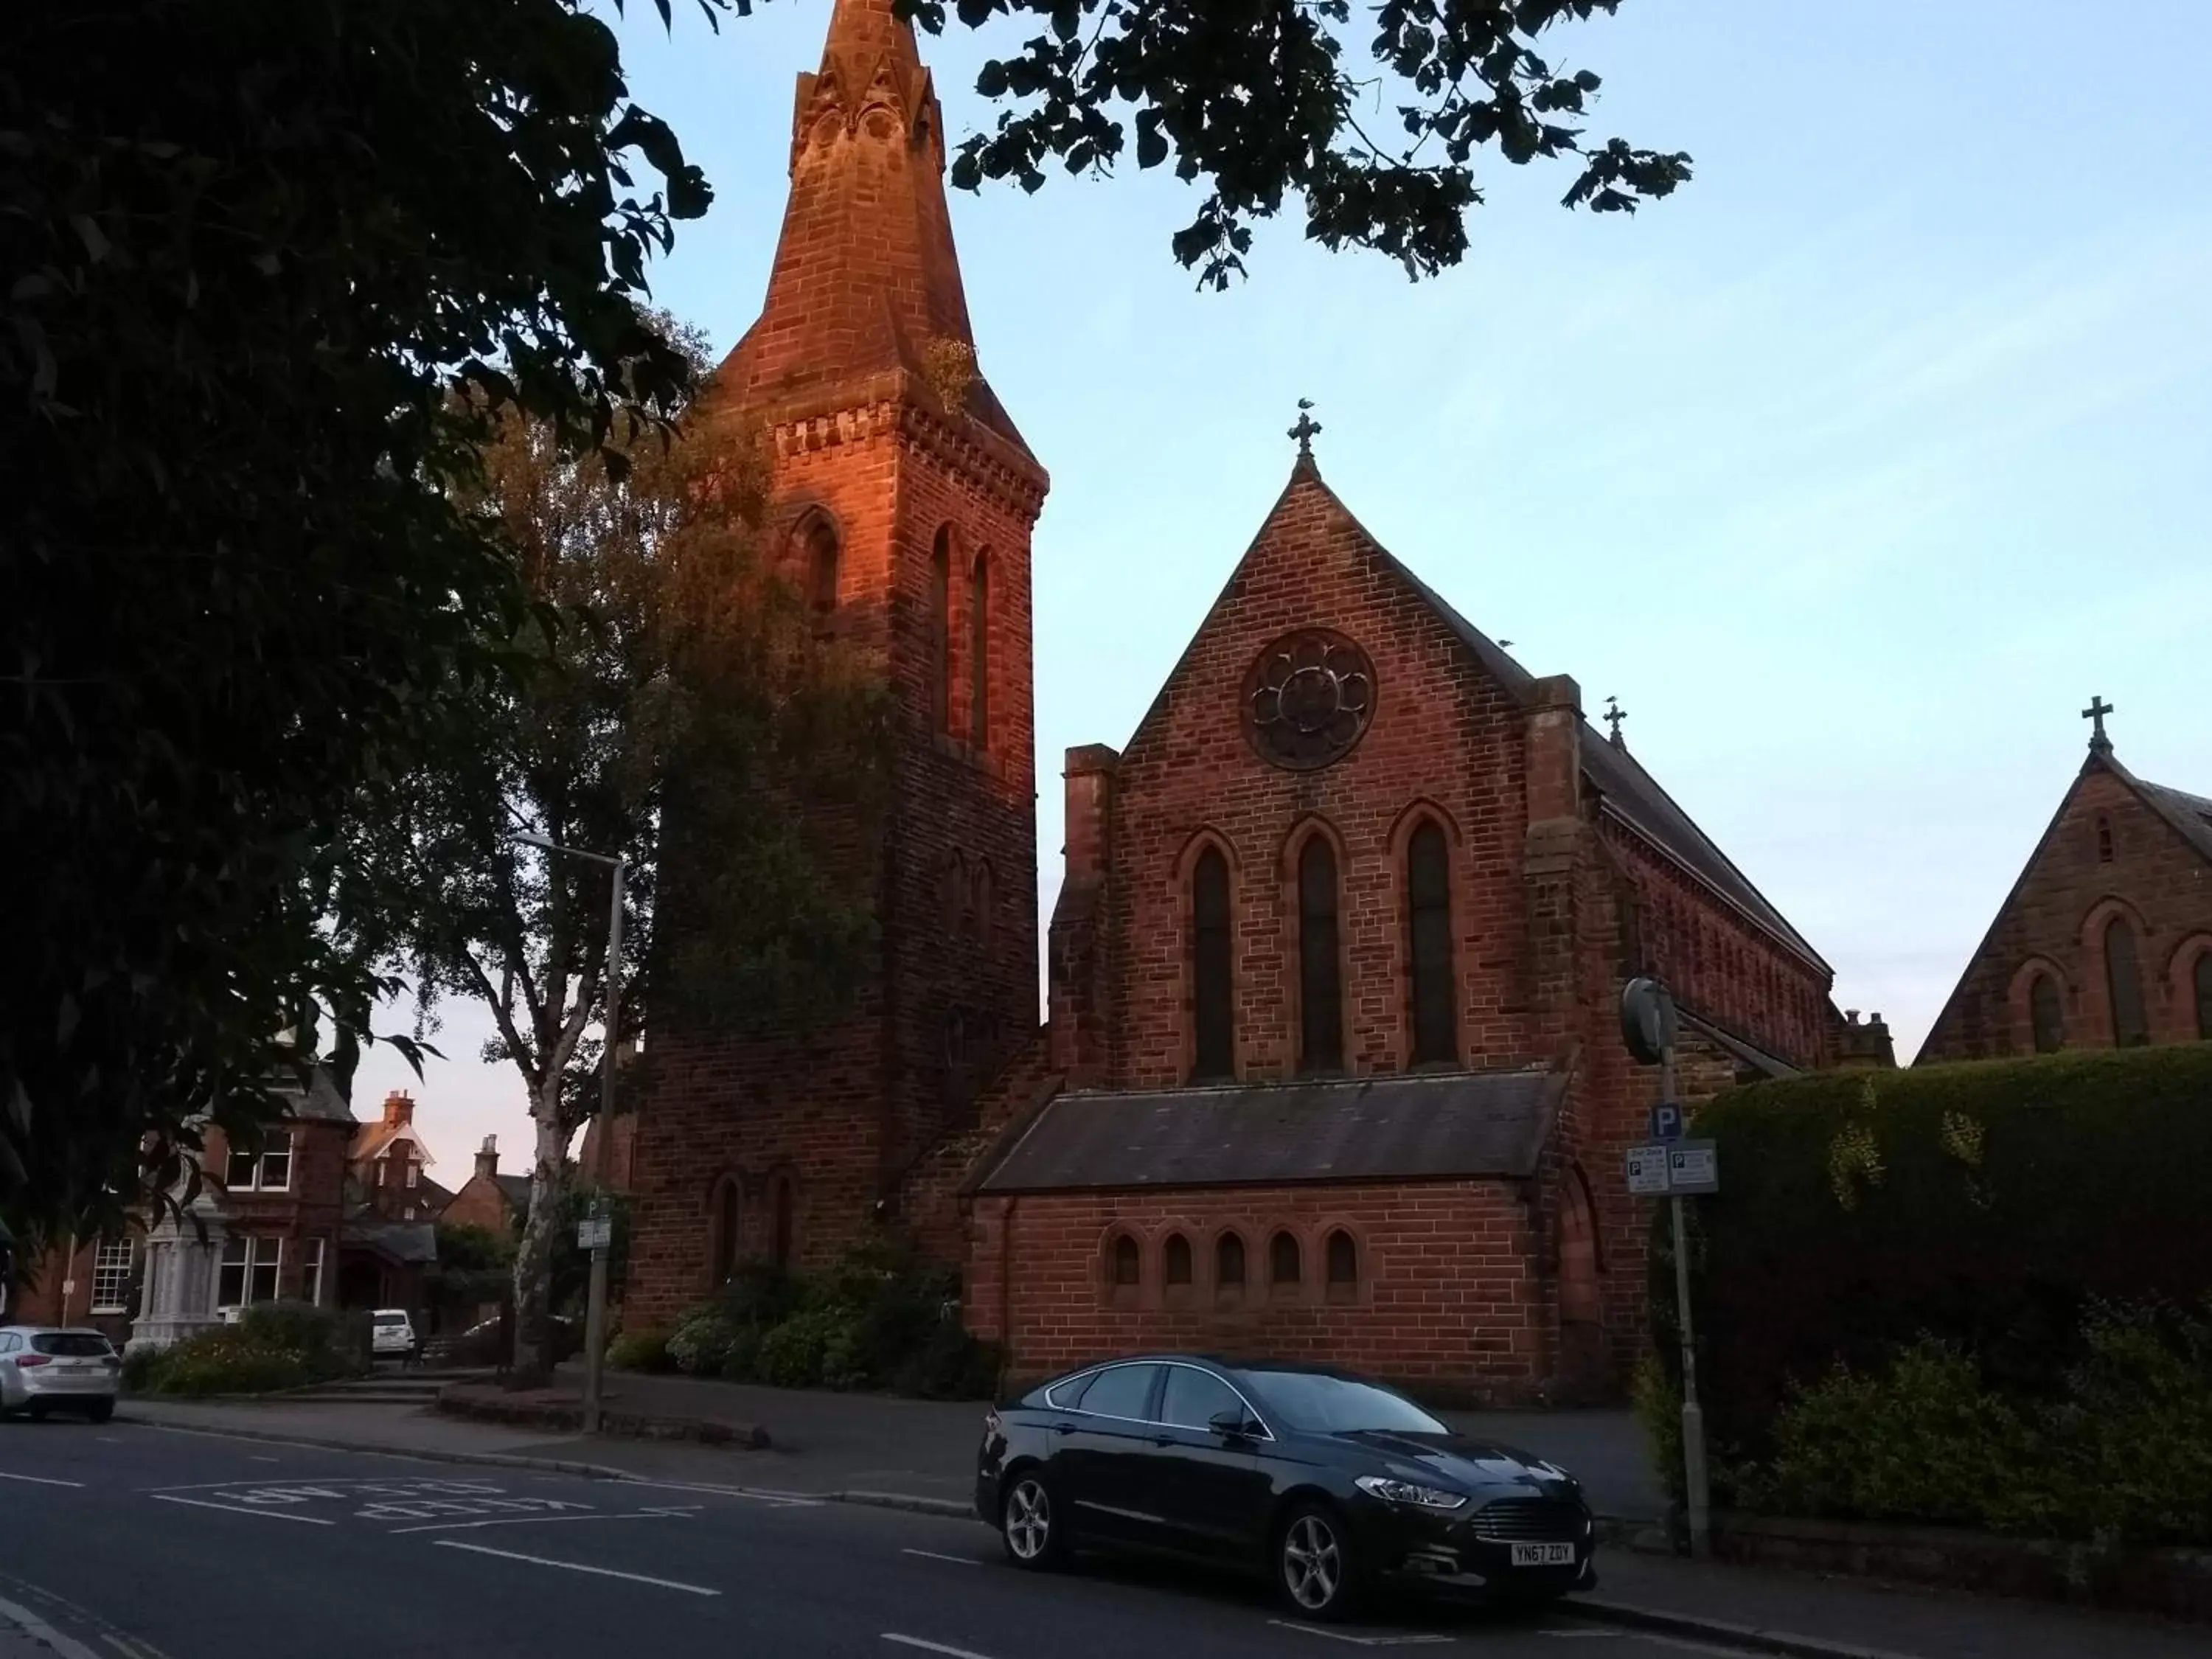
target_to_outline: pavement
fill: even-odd
[[[2212,1646],[2203,1627],[1604,1549],[1598,1590],[1537,1620],[1431,1611],[1327,1635],[1279,1624],[1260,1590],[1166,1570],[1091,1565],[1066,1578],[1040,1580],[1002,1565],[994,1534],[964,1515],[978,1407],[624,1377],[618,1387],[650,1383],[656,1412],[698,1389],[731,1389],[721,1408],[768,1425],[777,1449],[750,1452],[680,1443],[555,1438],[394,1407],[324,1402],[217,1406],[128,1401],[115,1424],[0,1425],[0,1599],[35,1608],[32,1589],[121,1626],[134,1656],[297,1652],[206,1623],[207,1601],[178,1576],[202,1556],[201,1533],[237,1540],[202,1561],[216,1582],[233,1582],[253,1562],[257,1622],[266,1567],[311,1587],[332,1560],[315,1643],[319,1659],[343,1659],[352,1643],[325,1640],[332,1605],[373,1632],[378,1654],[481,1647],[546,1659],[596,1642],[597,1613],[550,1616],[599,1596],[672,1602],[676,1634],[655,1651],[680,1655],[741,1634],[770,1654],[947,1652],[975,1659],[1008,1659],[1037,1647],[1074,1659],[1157,1643],[1181,1656],[1304,1651],[1346,1636],[1371,1645],[1483,1644],[1487,1659],[1660,1659],[1668,1652],[1794,1654],[1813,1659],[2200,1659]],[[1603,1449],[1605,1413],[1516,1414],[1512,1440],[1575,1467],[1566,1441]],[[379,1505],[478,1504],[428,1565],[413,1558],[433,1543]],[[387,1569],[411,1587],[402,1601],[423,1633],[364,1605],[362,1576]],[[516,1623],[486,1625],[453,1578],[459,1557]],[[508,1511],[497,1505],[535,1498],[582,1507]],[[380,1475],[410,1490],[360,1502]],[[11,1650],[0,1609],[0,1659],[29,1659]],[[495,1541],[515,1559],[460,1547]],[[358,1548],[330,1551],[340,1531]]]

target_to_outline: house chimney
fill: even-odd
[[[1066,877],[1071,882],[1097,879],[1104,874],[1114,781],[1120,757],[1118,751],[1105,744],[1071,747],[1066,751],[1064,855]]]
[[[495,1179],[498,1172],[498,1157],[495,1135],[486,1135],[475,1160],[475,1172],[477,1176],[488,1180]]]
[[[1579,818],[1579,687],[1571,676],[1555,675],[1539,679],[1533,685],[1525,739],[1528,823],[1534,824]]]
[[[411,1123],[414,1106],[411,1097],[404,1091],[394,1091],[388,1094],[383,1104],[382,1115],[384,1123],[390,1125],[404,1125]]]

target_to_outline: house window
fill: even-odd
[[[778,1266],[788,1266],[793,1248],[793,1194],[789,1177],[778,1176],[773,1190],[773,1258]]]
[[[809,605],[817,617],[827,617],[837,607],[840,582],[840,546],[836,532],[827,518],[818,515],[811,520],[805,532],[804,554]]]
[[[1308,836],[1298,858],[1299,937],[1301,1004],[1301,1067],[1307,1073],[1340,1071],[1342,1066],[1341,993],[1339,963],[1337,868],[1333,848],[1326,837],[1317,833]]]
[[[2194,969],[2194,981],[2197,1034],[2200,1039],[2212,1040],[2212,950],[2209,950],[2198,956]]]
[[[1132,1287],[1139,1285],[1140,1278],[1140,1254],[1135,1240],[1125,1233],[1117,1237],[1112,1247],[1111,1260],[1112,1283],[1118,1288]]]
[[[410,1188],[416,1188],[419,1184],[421,1168],[420,1160],[410,1157],[405,1160],[404,1185]]]
[[[949,729],[951,713],[950,586],[951,557],[951,530],[947,525],[938,531],[933,550],[930,570],[929,642],[931,655],[929,672],[933,728],[940,731]]]
[[[306,1241],[303,1248],[300,1297],[305,1303],[319,1306],[322,1303],[322,1284],[325,1244],[322,1238]]]
[[[970,687],[969,736],[972,745],[978,750],[988,750],[989,736],[990,586],[988,553],[979,554],[973,566],[969,599],[970,621]]]
[[[379,1158],[375,1162],[375,1184],[380,1188],[387,1184],[389,1158]]]
[[[1326,1266],[1327,1284],[1332,1291],[1346,1291],[1356,1287],[1358,1281],[1358,1250],[1356,1243],[1347,1231],[1339,1229],[1331,1232],[1326,1243]]]
[[[1447,841],[1441,827],[1431,819],[1419,824],[1408,842],[1407,857],[1413,1026],[1413,1060],[1415,1065],[1456,1062],[1455,993],[1449,902]]]
[[[2112,863],[2114,857],[2113,836],[2109,817],[2100,816],[2096,822],[2096,832],[2098,857],[2100,863]]]
[[[2105,950],[2114,1045],[2119,1047],[2141,1046],[2149,1041],[2142,988],[2133,931],[2124,918],[2114,916],[2105,929]]]
[[[1277,1232],[1270,1243],[1270,1281],[1274,1287],[1295,1286],[1300,1283],[1302,1264],[1299,1243],[1294,1235],[1285,1231]]]
[[[220,1309],[276,1300],[283,1241],[275,1237],[234,1236],[226,1239],[220,1270],[216,1302]]]
[[[2029,1002],[2033,1046],[2038,1054],[2055,1052],[2064,1046],[2063,1018],[2057,981],[2049,974],[2038,974],[2031,983]]]
[[[1194,1080],[1225,1079],[1234,1075],[1234,1030],[1230,885],[1227,862],[1218,848],[1208,847],[1202,852],[1192,871],[1192,921],[1194,1041],[1192,1073]]]
[[[292,1136],[289,1131],[277,1130],[268,1132],[258,1152],[247,1148],[234,1148],[228,1156],[225,1188],[231,1192],[252,1191],[282,1192],[289,1190],[292,1153]]]
[[[134,1246],[128,1237],[117,1240],[102,1240],[95,1250],[93,1270],[91,1312],[95,1315],[123,1313],[126,1309],[129,1282],[134,1259]]]
[[[1163,1255],[1163,1279],[1165,1285],[1189,1285],[1193,1279],[1193,1261],[1191,1248],[1188,1239],[1179,1232],[1170,1234],[1165,1241]]]
[[[1215,1281],[1217,1291],[1232,1295],[1241,1295],[1246,1279],[1245,1249],[1242,1237],[1234,1232],[1225,1232],[1217,1240]]]

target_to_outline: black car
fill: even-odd
[[[1593,1519],[1577,1481],[1542,1459],[1462,1436],[1398,1392],[1357,1376],[1327,1368],[1165,1353],[1102,1362],[1045,1383],[987,1416],[975,1496],[978,1515],[1000,1529],[1009,1559],[1025,1569],[1054,1565],[1077,1547],[1155,1552],[1263,1571],[1296,1614],[1321,1620],[1346,1616],[1366,1590],[1414,1583],[1519,1602],[1541,1601],[1595,1585]]]

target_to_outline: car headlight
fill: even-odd
[[[1456,1510],[1468,1503],[1467,1495],[1384,1476],[1365,1475],[1355,1478],[1355,1485],[1364,1492],[1390,1503],[1441,1510]]]

